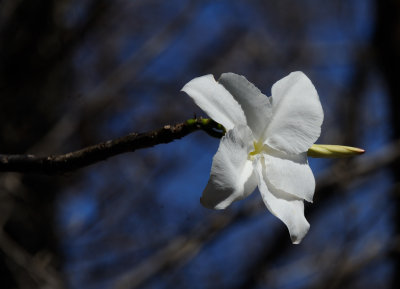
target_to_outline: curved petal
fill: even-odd
[[[266,173],[266,177],[271,184],[277,189],[293,195],[309,202],[312,202],[315,189],[315,179],[311,169],[308,163],[307,153],[303,153],[298,155],[287,155],[277,152],[269,152],[268,154],[264,154]]]
[[[215,81],[215,80],[212,74],[195,78],[186,84],[181,90],[185,92],[191,97],[200,108],[204,111],[215,121],[223,125],[228,130],[232,129],[235,125],[246,125],[246,119],[243,110],[239,104],[223,86]]]
[[[306,152],[318,138],[320,135],[323,118],[323,110],[316,90],[314,86],[305,74],[301,72],[293,72],[284,78],[276,82],[272,88],[272,95],[273,117],[265,132],[265,143],[271,147],[290,154],[296,154]]]
[[[251,148],[252,135],[250,129],[246,126],[238,126],[229,131],[222,139],[218,150],[214,157],[209,181],[202,195],[201,202],[206,208],[224,209],[234,201],[242,199],[252,193],[257,185],[257,180],[253,172],[252,162],[248,160],[248,154]]]
[[[251,83],[243,76],[232,73],[223,73],[218,81],[220,83],[224,86],[241,106],[245,114],[248,125],[251,129],[255,138],[259,140],[271,118],[272,112],[272,106],[269,99],[266,95],[262,94],[260,90]]]
[[[283,222],[284,222],[288,229],[291,239],[294,244],[299,244],[309,230],[310,226],[304,215],[304,207],[303,200],[277,189],[269,183],[265,176],[265,167],[260,160],[255,165],[258,178],[258,187],[264,202],[268,209],[273,214]]]

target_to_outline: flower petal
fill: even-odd
[[[305,74],[299,71],[292,73],[275,83],[272,88],[272,95],[273,117],[265,133],[266,139],[264,143],[275,149],[292,154],[296,154],[306,152],[318,138],[320,135],[323,118],[323,112],[317,92],[314,86]]]
[[[266,170],[265,165],[260,161],[255,162],[255,169],[257,173],[259,185],[258,186],[263,200],[269,211],[282,221],[288,228],[291,239],[294,244],[299,244],[309,230],[310,226],[304,216],[304,205],[302,200],[292,195],[279,190],[269,183],[265,176]]]
[[[235,125],[246,125],[246,119],[243,110],[239,104],[223,86],[215,81],[215,80],[212,74],[195,78],[186,84],[181,90],[185,92],[191,97],[200,108],[204,111],[215,121],[223,125],[228,130],[232,129]]]
[[[269,99],[266,95],[262,94],[260,90],[251,83],[243,76],[232,73],[223,73],[218,81],[220,83],[224,86],[241,106],[245,114],[248,125],[251,129],[255,138],[259,139],[265,130],[265,129],[271,118],[272,112],[272,106]]]
[[[302,199],[312,202],[315,189],[315,179],[311,169],[308,163],[307,153],[303,153],[298,155],[289,155],[278,152],[269,151],[268,154],[264,154],[266,173],[266,177],[271,184],[277,189],[293,195]]]
[[[251,148],[251,143],[252,137],[250,129],[246,126],[239,125],[228,131],[222,139],[218,150],[214,157],[209,181],[202,195],[201,202],[205,207],[217,209],[224,209],[234,201],[242,199],[252,193],[257,185],[257,180],[253,172],[253,167],[252,162],[248,160],[248,154]]]

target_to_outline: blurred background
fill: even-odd
[[[201,207],[199,199],[208,179],[212,160],[220,141],[199,131],[173,143],[122,155],[71,173],[53,176],[34,174],[0,173],[0,288],[11,288],[127,288],[400,288],[400,88],[397,71],[400,66],[400,2],[395,0],[331,0],[212,1],[156,0],[0,0],[0,154],[31,153],[42,155],[67,152],[133,132],[143,132],[198,116],[205,116],[180,89],[192,78],[211,73],[217,78],[223,72],[229,71],[244,75],[269,96],[273,82],[296,70],[304,71],[315,84],[325,111],[325,118],[319,143],[351,145],[366,148],[366,154],[358,158],[342,160],[309,159],[317,181],[314,203],[306,205],[306,216],[312,226],[301,245],[292,245],[286,227],[266,209],[257,190],[251,197],[223,211],[213,211]]]

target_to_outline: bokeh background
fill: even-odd
[[[213,211],[201,207],[199,199],[208,179],[212,158],[220,142],[199,131],[173,143],[122,155],[74,172],[55,176],[9,173],[0,173],[0,288],[117,288],[316,288],[400,288],[400,103],[399,69],[400,65],[400,2],[396,0],[305,0],[237,1],[131,0],[1,0],[0,5],[0,154],[31,153],[42,155],[66,152],[134,132],[143,132],[186,120],[194,115],[205,116],[180,89],[192,78],[211,73],[216,76],[229,71],[244,75],[269,96],[273,82],[296,70],[304,71],[315,84],[325,111],[325,118],[319,143],[351,145],[367,149],[364,156],[343,160],[309,159],[318,183],[314,203],[306,205],[306,215],[312,226],[301,245],[292,245],[286,227],[265,208],[257,191],[250,197],[223,211]]]

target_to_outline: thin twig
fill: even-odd
[[[122,137],[97,144],[72,152],[60,155],[40,156],[28,154],[21,154],[8,155],[0,154],[0,172],[31,172],[45,174],[52,174],[69,172],[107,159],[113,156],[128,152],[132,152],[139,149],[152,147],[159,144],[168,143],[181,138],[197,130],[202,130],[214,137],[220,138],[224,133],[223,129],[219,124],[209,119],[197,118],[173,125],[166,125],[160,129],[143,133],[132,133]]]

